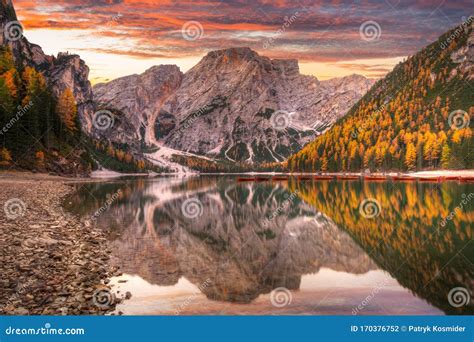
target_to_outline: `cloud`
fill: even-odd
[[[290,0],[258,0],[253,1],[233,0],[164,1],[146,0],[15,0],[15,6],[19,17],[28,32],[41,29],[82,31],[89,36],[86,46],[71,39],[72,50],[121,55],[139,58],[181,58],[202,55],[211,50],[237,46],[248,46],[267,56],[275,58],[294,58],[304,61],[332,62],[357,60],[367,58],[387,58],[412,54],[435,39],[448,29],[460,23],[462,16],[467,16],[472,8],[472,0],[447,1],[443,0],[388,0],[384,1],[368,0],[363,1],[335,0],[330,1]],[[361,24],[369,20],[376,21],[381,29],[380,40],[373,42],[368,42],[361,39],[359,31]],[[181,30],[184,24],[190,21],[199,21],[203,30],[201,38],[196,40],[184,40]],[[377,71],[383,73],[384,67]]]

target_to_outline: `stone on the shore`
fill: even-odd
[[[104,234],[94,226],[87,226],[78,218],[64,211],[61,206],[63,199],[73,191],[72,187],[67,186],[60,181],[55,181],[31,179],[18,181],[0,178],[0,202],[1,208],[10,198],[19,199],[26,204],[25,214],[11,221],[0,211],[0,273],[2,277],[0,284],[2,294],[0,298],[0,314],[15,315],[29,315],[106,314],[115,308],[100,308],[91,300],[95,289],[98,285],[104,286],[105,280],[109,280],[118,270],[109,266],[109,249]]]

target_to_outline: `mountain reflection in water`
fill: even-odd
[[[473,296],[474,258],[471,223],[474,215],[471,202],[461,210],[439,230],[441,220],[449,215],[464,197],[473,191],[473,186],[456,184],[374,183],[323,181],[240,183],[229,177],[199,177],[184,180],[169,178],[124,180],[100,183],[78,184],[76,193],[66,201],[66,207],[85,217],[91,216],[109,200],[110,206],[98,217],[97,224],[107,231],[113,251],[112,262],[120,267],[125,276],[111,281],[122,291],[132,291],[132,299],[117,307],[126,314],[446,314],[473,314],[472,302],[457,308],[449,304],[448,293],[454,287],[465,287]],[[372,218],[363,217],[358,208],[363,199],[375,199],[380,205],[380,214]],[[274,289],[288,288],[291,301],[284,306],[273,305]]]

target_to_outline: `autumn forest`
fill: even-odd
[[[474,112],[474,78],[470,69],[462,70],[463,57],[460,52],[466,44],[472,27],[463,31],[458,39],[452,41],[445,49],[443,44],[454,30],[445,34],[437,41],[395,67],[393,71],[384,78],[376,83],[351,111],[327,132],[288,160],[287,166],[290,171],[356,171],[368,169],[372,171],[438,169],[457,169],[474,168],[474,144],[470,120]]]

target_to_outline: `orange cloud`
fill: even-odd
[[[343,67],[348,69],[355,68],[349,61],[371,58],[387,58],[410,55],[438,37],[442,33],[459,22],[472,6],[471,0],[446,1],[410,0],[385,1],[367,0],[356,4],[348,0],[317,1],[307,0],[257,0],[253,1],[233,0],[210,0],[188,1],[166,0],[14,0],[17,14],[25,27],[27,37],[29,32],[48,30],[62,33],[61,37],[68,36],[69,50],[144,59],[163,58],[184,58],[202,55],[211,50],[237,46],[249,46],[260,53],[273,58],[295,58],[305,62],[349,62]],[[375,20],[381,28],[380,40],[373,42],[368,42],[360,38],[360,25],[367,20]],[[187,39],[182,34],[183,25],[190,21],[198,21],[202,28],[197,40]],[[371,72],[384,73],[385,66]]]

